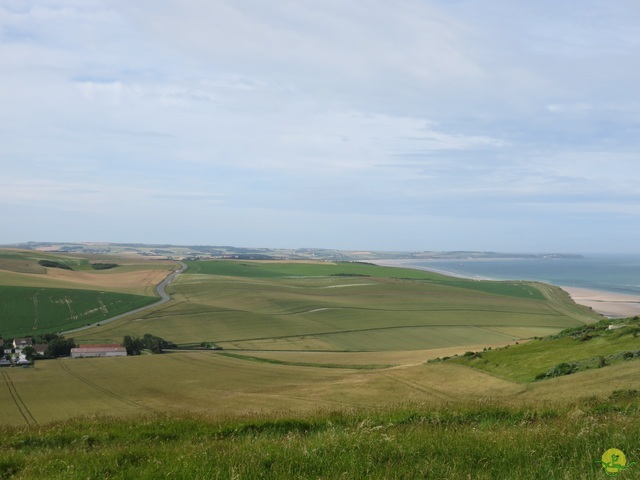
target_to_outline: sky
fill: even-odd
[[[279,0],[275,2],[252,0],[1,0],[0,5],[0,243],[90,241],[222,245],[253,247],[407,251],[475,250],[509,252],[640,253],[640,3],[635,0],[526,1],[522,0]]]

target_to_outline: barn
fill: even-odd
[[[99,344],[79,345],[79,347],[71,349],[71,358],[109,357],[120,357],[127,356],[126,348],[123,347],[116,343],[117,344]]]

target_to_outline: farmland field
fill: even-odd
[[[84,256],[16,250],[0,250],[0,333],[6,338],[62,331],[102,321],[159,301],[154,288],[178,265],[174,262],[152,262],[142,259],[101,256]],[[103,270],[96,270],[91,266],[99,262],[113,262],[114,268]],[[42,265],[60,265],[59,269]]]
[[[575,304],[559,289],[545,285],[525,282],[486,282],[453,278],[418,270],[384,267],[359,263],[326,263],[225,261],[188,262],[189,269],[169,286],[172,301],[158,308],[100,328],[78,334],[78,338],[97,342],[117,341],[127,334],[142,335],[148,331],[182,345],[210,343],[229,350],[296,351],[403,351],[502,343],[548,334],[569,327],[602,318],[588,309]]]
[[[41,424],[81,416],[129,416],[188,412],[210,416],[252,416],[295,415],[319,411],[337,411],[382,406],[412,405],[435,406],[470,400],[495,402],[502,405],[534,405],[546,402],[565,404],[584,397],[605,396],[618,389],[640,389],[637,360],[609,367],[536,383],[518,383],[460,365],[418,363],[371,369],[329,368],[268,363],[224,356],[214,352],[199,351],[117,358],[42,360],[33,368],[0,369],[0,405],[0,424],[9,425]],[[383,363],[373,353],[369,363]]]
[[[135,258],[102,255],[84,256],[15,250],[0,250],[0,286],[14,286],[97,290],[151,296],[156,295],[155,288],[171,271],[177,268],[177,262],[162,260],[148,260],[139,257]],[[112,269],[96,270],[91,267],[93,263],[115,262],[118,266]],[[59,268],[47,268],[38,263],[45,260],[68,266],[71,270]]]
[[[0,286],[0,316],[2,320],[1,333],[7,337],[34,335],[68,330],[89,324],[102,321],[115,316],[156,302],[158,298],[109,292],[68,289]]]

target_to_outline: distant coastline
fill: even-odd
[[[589,307],[604,316],[610,318],[622,318],[640,315],[640,294],[629,294],[597,289],[564,285],[547,281],[544,283],[551,283],[565,290],[576,303]],[[372,263],[382,266],[399,267],[419,269],[459,278],[465,278],[479,280],[507,281],[505,279],[500,279],[488,276],[474,275],[466,275],[430,266],[420,265],[415,263],[424,259],[390,259],[388,260],[376,260]],[[494,258],[492,259],[473,259],[472,262],[480,262],[484,260],[509,260],[505,258]],[[519,280],[517,277],[510,280]]]

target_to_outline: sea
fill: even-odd
[[[539,281],[558,286],[574,287],[626,294],[640,295],[640,254],[633,255],[625,254],[590,254],[575,258],[543,258],[467,259],[463,258],[442,260],[403,260],[402,266],[429,270],[468,278],[502,280],[528,280]]]

